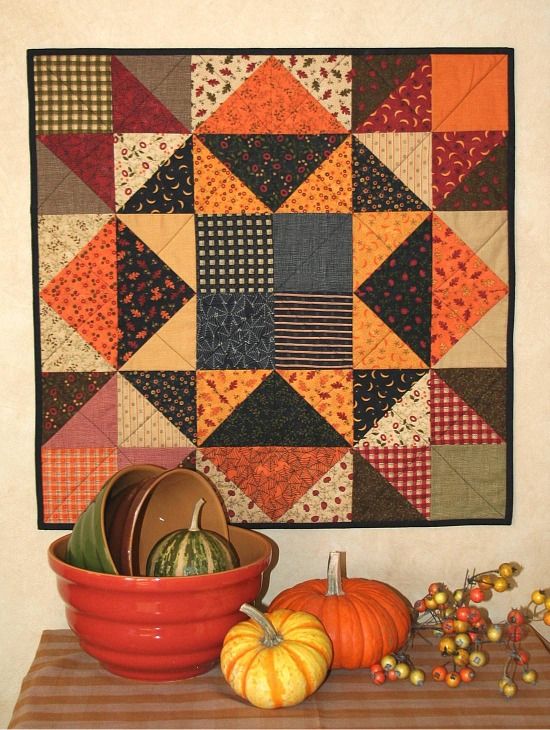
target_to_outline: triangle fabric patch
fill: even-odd
[[[426,370],[355,370],[353,387],[354,393],[354,418],[355,444],[362,443],[368,433],[404,396],[426,374]]]
[[[347,447],[342,448],[279,446],[271,447],[215,448],[201,448],[202,454],[232,481],[273,521],[279,520],[337,461],[343,458],[348,451]]]
[[[216,465],[205,457],[201,450],[197,450],[196,468],[200,473],[205,475],[214,485],[223,503],[229,522],[245,524],[250,523],[267,523],[272,521],[264,511],[224,473],[218,469]]]
[[[426,518],[388,482],[377,470],[358,453],[354,451],[354,469],[352,513],[354,522],[363,522],[375,524],[388,522],[413,523],[427,524]]]
[[[367,461],[422,515],[428,519],[430,515],[431,461],[431,452],[429,447],[409,447],[395,446],[387,448],[379,448],[367,446],[359,450],[360,455]]]
[[[351,96],[352,63],[350,55],[297,55],[293,54],[289,56],[277,56],[277,58],[307,90],[314,97],[335,117],[344,128],[349,130],[351,126],[351,110],[350,106]]]
[[[199,138],[223,163],[249,187],[258,198],[273,211],[279,208],[285,201],[322,162],[330,157],[332,153],[346,138],[341,135],[262,135],[212,135]]]
[[[193,129],[197,130],[206,119],[221,106],[223,102],[241,86],[244,82],[266,59],[265,55],[236,54],[226,55],[208,55],[204,54],[191,56],[191,89],[192,119]]]
[[[425,203],[428,208],[432,208],[432,141],[430,132],[370,132],[354,136],[367,148],[389,169],[419,198]]]
[[[353,143],[353,207],[356,212],[381,212],[387,210],[399,212],[411,210],[429,210],[428,206],[421,200],[385,165],[354,136]]]
[[[353,397],[352,392],[353,374],[352,370],[338,370],[324,369],[322,370],[281,370],[277,373],[324,418],[349,444],[353,444]]]
[[[189,131],[121,62],[117,57],[111,58],[113,130],[117,132],[125,132],[188,133]]]
[[[240,214],[244,212],[251,214],[256,213],[270,213],[269,208],[254,195],[250,189],[237,177],[200,141],[199,137],[194,137],[193,144],[194,166],[194,199],[196,212],[207,213]]]
[[[142,188],[145,184],[174,153],[186,143],[187,136],[175,134],[118,133],[115,137],[114,151],[115,169],[115,194],[117,210],[122,208],[125,204],[136,192]]]
[[[126,55],[118,60],[122,63],[126,70],[130,72],[187,130],[191,130],[191,81],[190,56],[163,55],[146,55],[132,56]]]
[[[431,395],[431,432],[432,443],[439,445],[494,444],[503,442],[500,436],[437,375],[434,370],[431,379],[430,387]]]
[[[47,449],[68,448],[117,447],[117,419],[116,378],[113,377],[83,405],[69,421],[47,442]]]
[[[135,370],[192,370],[196,369],[196,338],[197,314],[197,299],[194,297],[179,310],[132,355],[124,365],[120,367],[120,371]]]
[[[352,211],[351,143],[351,139],[347,138],[294,192],[278,210],[279,213],[347,213]]]
[[[177,274],[196,290],[196,261],[194,215],[190,214],[121,214],[117,217],[128,227],[160,258]]]
[[[204,442],[204,446],[250,446],[259,444],[263,446],[339,446],[347,444],[345,439],[292,388],[277,373],[273,373],[258,386],[254,391]]]
[[[408,446],[412,447],[429,446],[430,442],[430,381],[429,374],[424,374],[394,405],[391,410],[379,419],[360,442],[360,446],[390,447],[395,446]]]
[[[39,215],[51,215],[82,214],[92,213],[97,214],[112,213],[112,209],[85,184],[82,180],[42,143],[37,138],[36,142],[37,172],[37,206]]]
[[[508,287],[441,219],[434,215],[433,220],[433,286],[432,309],[432,364],[436,363],[444,355],[496,304],[508,294]]]
[[[386,98],[408,78],[417,67],[425,62],[425,58],[413,55],[393,54],[369,54],[352,56],[353,70],[352,109],[354,130],[360,127],[368,116],[378,108]]]
[[[353,217],[353,288],[357,289],[420,225],[429,215],[428,211],[420,212],[405,212],[355,213]]]
[[[163,162],[150,178],[123,204],[120,213],[190,213],[194,211],[193,196],[193,163],[192,138],[190,135],[184,143],[167,159]]]
[[[107,206],[110,211],[115,209],[114,190],[114,169],[113,134],[84,134],[70,134],[42,135],[37,138],[52,152],[95,193]],[[98,209],[90,212],[103,212]]]
[[[353,297],[353,360],[354,368],[361,369],[395,368],[414,369],[428,367],[426,363],[413,352],[408,345],[356,296]]]
[[[96,496],[105,483],[117,470],[117,448],[97,447],[73,449],[43,449],[42,454],[42,467],[44,522],[55,524],[74,524],[82,512]]]
[[[161,413],[127,380],[120,375],[117,379],[118,423],[118,446],[126,448],[159,448],[192,447],[193,445],[186,436]]]
[[[433,208],[453,209],[446,200],[466,179],[475,168],[491,156],[495,149],[502,144],[505,138],[505,133],[500,131],[485,131],[481,132],[449,132],[432,134],[433,184]]]
[[[457,186],[445,199],[438,208],[442,210],[506,210],[508,197],[507,184],[508,150],[507,139],[503,142],[499,145],[481,162],[468,174],[464,181]]]
[[[198,370],[197,375],[197,419],[198,445],[202,444],[230,415],[237,407],[247,399],[250,395],[267,377],[271,372],[267,370]]]
[[[116,367],[118,330],[117,307],[115,221],[113,217],[87,244],[40,292],[41,298],[91,345],[98,351],[111,366]]]
[[[194,372],[186,371],[150,371],[142,372],[126,371],[120,374],[130,382],[133,387],[151,403],[153,407],[166,417],[187,439],[190,444],[196,444],[196,416],[195,412],[196,392],[196,378]]]
[[[292,506],[289,510],[280,517],[278,521],[286,523],[330,523],[349,522],[352,518],[353,470],[353,455],[351,451],[346,454],[336,463],[299,499]]]
[[[478,368],[474,370],[467,368],[449,368],[437,370],[438,376],[504,440],[506,436],[506,426],[507,374],[505,366],[498,368]]]
[[[172,469],[181,466],[188,466],[188,459],[192,459],[196,447],[147,448],[133,447],[119,447],[117,451],[118,465],[118,470],[130,464],[142,465],[148,463],[157,465],[167,469]]]
[[[117,288],[120,328],[123,334],[119,342],[119,365],[123,365],[137,350],[194,296],[194,291],[123,223],[118,220],[117,229],[118,286]]]
[[[391,92],[377,108],[366,119],[357,129],[358,132],[406,132],[429,131],[431,127],[431,84],[432,78],[430,57],[421,60],[408,77]]]
[[[90,214],[77,216],[69,215],[55,215],[39,216],[38,223],[39,287],[43,287],[67,265],[89,241],[103,229],[112,219],[112,214]]]
[[[43,372],[73,372],[81,371],[85,372],[98,371],[111,372],[115,369],[60,316],[44,301],[39,301],[41,329],[41,368]]]
[[[270,57],[203,123],[195,130],[201,134],[315,134],[332,132],[341,133],[346,131],[333,115],[312,96],[276,58]]]
[[[104,387],[113,376],[113,373],[95,372],[82,373],[74,372],[51,372],[42,374],[42,402],[43,406],[42,431],[42,440],[44,444],[61,430],[64,425],[95,395]]]
[[[357,296],[363,301],[427,364],[430,360],[431,292],[432,250],[432,240],[431,220],[427,218],[356,291]]]

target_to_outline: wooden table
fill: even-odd
[[[473,683],[453,689],[429,680],[423,687],[414,687],[407,681],[386,682],[382,687],[373,685],[366,670],[351,671],[334,670],[317,693],[298,706],[274,711],[259,710],[239,699],[225,682],[217,668],[202,676],[173,683],[141,683],[113,676],[81,650],[74,635],[68,630],[50,630],[43,633],[35,658],[24,680],[9,727],[16,728],[498,728],[550,728],[550,653],[539,636],[531,630],[522,645],[531,653],[531,666],[539,671],[540,681],[533,687],[519,681],[519,691],[515,698],[507,700],[499,693],[497,685],[504,663],[504,648],[498,644],[490,646],[490,663],[479,671]],[[430,668],[440,662],[440,655],[430,643],[417,639],[411,653],[416,663],[428,673]]]

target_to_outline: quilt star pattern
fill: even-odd
[[[40,49],[28,53],[36,340],[38,519],[40,528],[70,527],[110,475],[128,464],[188,465],[209,477],[218,491],[230,523],[252,526],[424,526],[477,523],[510,523],[512,512],[512,343],[514,150],[513,53],[510,49],[76,50]]]

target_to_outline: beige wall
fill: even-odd
[[[549,63],[550,3],[546,0],[404,0],[389,4],[371,0],[271,0],[132,1],[100,0],[2,0],[0,20],[2,132],[0,152],[3,271],[0,312],[2,327],[2,426],[0,478],[0,726],[5,727],[24,674],[34,654],[41,629],[66,627],[61,603],[45,558],[46,546],[59,534],[35,529],[33,353],[25,49],[29,47],[146,47],[227,46],[287,47],[514,46],[516,50],[517,126],[517,259],[515,469],[515,513],[512,527],[469,527],[420,529],[272,530],[268,533],[280,546],[280,560],[272,574],[268,597],[299,580],[323,574],[329,549],[346,550],[349,574],[375,577],[392,582],[413,600],[424,592],[428,582],[437,579],[460,584],[466,567],[491,568],[508,558],[525,565],[513,594],[503,594],[489,606],[495,619],[503,618],[508,606],[524,603],[533,588],[550,586],[550,418],[549,399],[550,383],[548,322],[550,250],[549,231]]]

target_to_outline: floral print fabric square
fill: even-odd
[[[264,52],[193,50],[65,52],[53,50],[30,51],[33,214],[37,308],[38,448],[38,509],[40,527],[70,527],[110,474],[129,464],[190,465],[210,478],[232,523],[258,526],[297,525],[396,526],[510,522],[512,501],[511,388],[512,225],[514,124],[512,103],[513,53],[509,50],[374,49]]]

